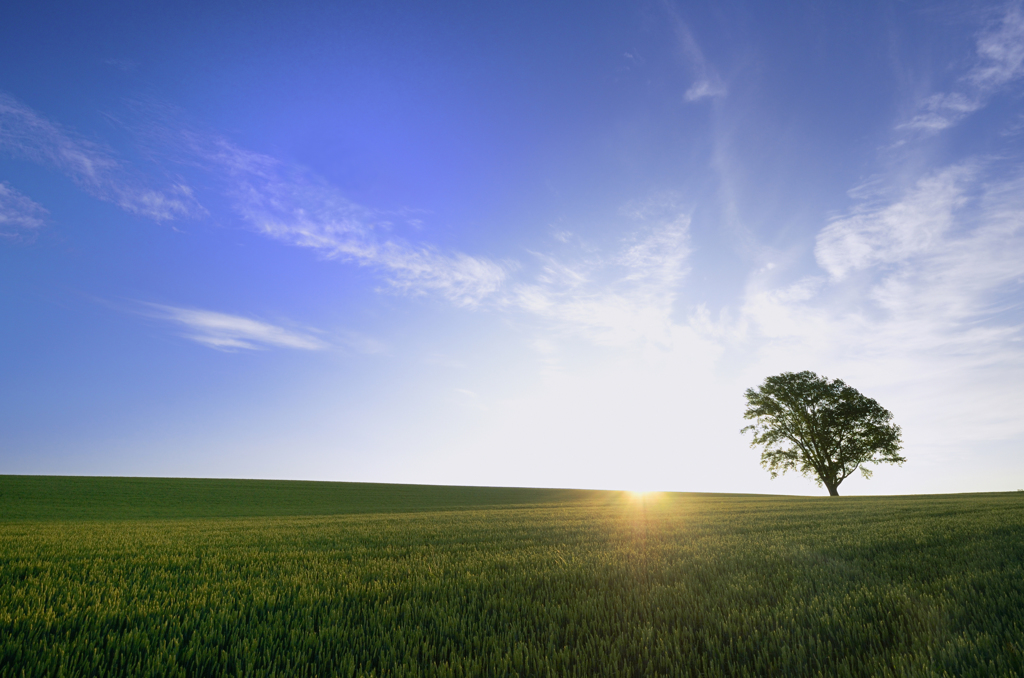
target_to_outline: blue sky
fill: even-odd
[[[844,380],[889,408],[904,431],[906,465],[847,480],[840,492],[866,494],[1010,490],[1024,487],[1024,14],[1021,3],[471,3],[94,3],[86,7],[34,1],[5,9],[0,41],[0,473],[195,476],[818,494],[813,482],[792,474],[771,482],[742,434],[743,391],[776,372],[807,369]]]

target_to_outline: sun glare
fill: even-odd
[[[660,492],[648,490],[629,490],[626,494],[633,502],[642,502],[646,503],[649,502],[657,496]]]

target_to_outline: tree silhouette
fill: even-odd
[[[747,403],[743,418],[755,421],[740,432],[754,432],[751,447],[762,446],[761,463],[770,472],[773,479],[790,469],[815,478],[819,488],[823,483],[831,496],[838,496],[837,486],[859,468],[864,478],[871,478],[872,472],[864,463],[894,463],[900,465],[907,460],[898,454],[901,447],[901,428],[891,422],[892,413],[839,379],[831,380],[809,371],[796,373],[788,372],[769,377],[758,388],[745,391]]]

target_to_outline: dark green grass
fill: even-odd
[[[101,520],[326,515],[444,510],[530,504],[568,503],[601,501],[608,493],[583,490],[412,485],[257,480],[95,477],[51,476],[0,476],[0,521],[21,520]]]
[[[752,676],[1024,676],[1024,493],[841,499],[669,494],[639,502],[621,493],[543,495],[520,490],[410,488],[403,500],[400,486],[372,486],[364,496],[342,487],[309,490],[338,504],[327,512],[321,500],[283,501],[290,514],[255,517],[166,517],[159,519],[60,520],[52,512],[0,521],[0,675],[44,675],[599,676],[707,675]],[[425,510],[432,491],[454,492],[457,510]],[[164,506],[173,506],[174,484],[194,493],[194,481],[144,481],[165,484]],[[372,495],[387,512],[372,511]],[[512,498],[505,507],[487,497]]]

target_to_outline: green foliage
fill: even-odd
[[[868,479],[872,474],[866,463],[903,463],[906,459],[899,455],[901,444],[901,428],[893,423],[891,413],[840,380],[830,380],[808,371],[797,373],[788,372],[767,378],[757,389],[748,389],[745,394],[748,405],[743,418],[755,421],[741,430],[753,433],[751,447],[764,446],[760,461],[774,478],[790,469],[814,477],[820,487],[824,483],[832,496],[838,496],[837,487],[858,469]]]
[[[265,517],[197,518],[176,518],[124,520],[0,520],[0,676],[224,676],[686,676],[1024,676],[1024,500],[1020,493],[841,499],[672,494],[638,500],[606,491],[558,504],[435,511]]]

